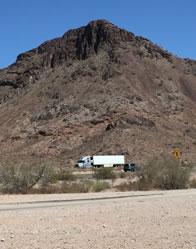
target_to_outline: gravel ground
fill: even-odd
[[[168,248],[177,249],[183,248],[190,249],[196,249],[196,190],[178,190],[180,191],[150,192],[102,193],[94,194],[41,195],[11,196],[0,196],[0,249],[72,249],[105,248],[110,249],[131,248],[143,249],[147,248],[156,249],[164,249]],[[20,206],[19,202],[48,200],[71,199],[127,195],[143,195],[149,193],[160,193],[162,195],[144,196],[129,198],[104,200],[68,203],[58,207],[51,207],[12,211],[1,211],[1,207],[7,205],[6,203],[18,203],[10,205]]]

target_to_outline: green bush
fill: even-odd
[[[168,190],[171,189],[178,189],[187,188],[188,186],[189,178],[191,169],[190,165],[186,165],[182,163],[177,159],[173,158],[169,159],[161,158],[163,159],[156,159],[156,158],[152,160],[139,172],[139,182],[143,181],[146,185],[150,185],[153,188]]]
[[[115,179],[116,177],[115,173],[114,173],[112,168],[100,168],[98,169],[94,169],[94,177],[97,179]]]

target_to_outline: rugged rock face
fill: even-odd
[[[0,143],[1,153],[24,154],[29,156],[43,154],[48,156],[61,157],[65,160],[72,159],[73,161],[83,154],[93,154],[122,153],[126,154],[127,160],[144,161],[150,157],[164,153],[170,154],[177,149],[182,152],[184,160],[195,161],[196,139],[196,61],[187,59],[181,59],[164,50],[145,38],[136,36],[132,33],[119,28],[105,20],[91,21],[87,26],[66,32],[62,37],[43,43],[39,47],[18,56],[16,62],[9,67],[0,70],[0,123],[1,127],[0,134]]]

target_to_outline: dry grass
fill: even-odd
[[[73,175],[73,171],[69,169],[63,169],[61,170],[57,173],[55,175],[55,179],[59,181],[73,181],[77,178]]]
[[[196,188],[196,179],[192,179],[192,180],[189,185],[190,188]]]
[[[81,193],[96,192],[100,192],[106,189],[110,188],[110,187],[109,183],[105,182],[98,182],[100,181],[95,182],[87,180],[86,181],[78,183],[76,182],[69,182],[65,181],[61,184],[55,185],[51,185],[43,186],[39,188],[36,188],[29,190],[28,194],[42,194],[61,193]]]
[[[21,159],[11,158],[5,158],[1,160],[0,167],[0,182],[2,186],[1,190],[2,192],[11,194],[14,193],[20,193],[25,194],[37,184],[44,176],[48,168],[47,164],[42,160],[38,159],[31,160],[25,161],[20,158]]]
[[[152,185],[147,182],[145,182],[147,181],[143,179],[141,180],[140,180],[136,182],[123,183],[117,186],[116,185],[116,189],[122,192],[125,191],[147,191],[152,189],[153,188]]]
[[[116,174],[114,173],[113,168],[100,168],[98,169],[94,169],[94,178],[99,179],[114,179],[116,178]]]

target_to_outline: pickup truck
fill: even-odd
[[[129,171],[134,172],[134,171],[139,169],[140,167],[134,163],[127,163],[129,164],[124,164],[124,170],[125,172]]]

